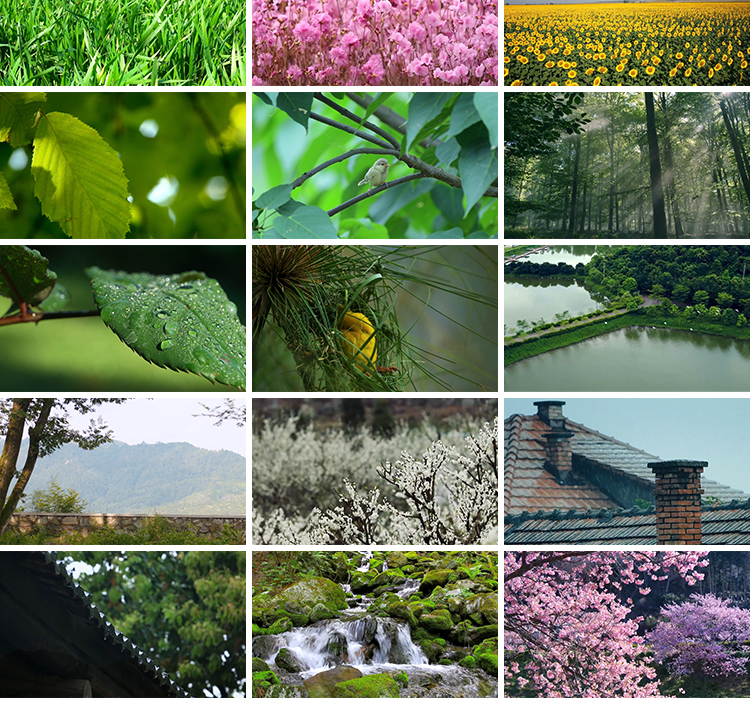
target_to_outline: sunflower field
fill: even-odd
[[[750,85],[750,3],[686,3],[659,3],[523,6],[505,6],[504,33],[504,84],[512,86],[584,86],[613,85],[640,86],[707,86]]]

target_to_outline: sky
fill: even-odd
[[[748,439],[750,435],[750,398],[624,399],[587,399],[552,397],[521,398],[504,399],[504,418],[514,414],[535,415],[536,409],[532,402],[542,400],[564,400],[563,413],[565,417],[665,460],[680,459],[707,461],[708,465],[704,470],[705,477],[750,494],[750,455],[748,451]]]
[[[206,412],[201,403],[214,407],[221,404],[222,398],[208,398],[200,400],[193,398],[166,399],[162,398],[147,399],[137,398],[122,404],[106,404],[98,407],[95,412],[83,416],[73,413],[71,422],[78,430],[87,427],[91,418],[100,416],[113,432],[113,439],[129,444],[152,443],[187,442],[197,447],[214,450],[227,449],[246,457],[246,427],[237,427],[235,423],[226,420],[221,426],[215,426],[213,417],[192,417]]]

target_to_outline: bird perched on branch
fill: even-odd
[[[391,373],[398,370],[397,367],[383,367],[375,366],[377,355],[375,329],[369,319],[364,314],[347,310],[340,319],[338,323],[338,329],[342,332],[341,347],[343,352],[349,358],[363,371],[374,369],[381,373]],[[339,305],[340,317],[344,307]]]
[[[368,193],[372,187],[378,187],[386,183],[389,165],[388,161],[383,158],[379,158],[375,163],[367,172],[363,180],[358,183],[358,186],[368,184]]]

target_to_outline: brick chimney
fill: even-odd
[[[701,474],[709,462],[685,460],[672,460],[647,463],[656,476],[655,493],[657,544],[677,544],[682,545],[701,544],[702,538],[701,495],[703,491],[701,487]]]
[[[533,403],[538,409],[537,416],[550,427],[551,431],[543,434],[546,459],[544,468],[552,474],[560,485],[567,485],[573,483],[572,468],[572,452],[570,439],[573,437],[574,433],[566,429],[566,420],[562,412],[563,401],[541,401]]]
[[[565,430],[565,418],[562,412],[562,406],[566,404],[564,401],[538,401],[533,403],[537,408],[537,416],[554,430]]]

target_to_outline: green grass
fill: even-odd
[[[0,0],[0,63],[3,67],[3,84],[7,86],[92,85],[246,85],[246,6],[244,0]]]

